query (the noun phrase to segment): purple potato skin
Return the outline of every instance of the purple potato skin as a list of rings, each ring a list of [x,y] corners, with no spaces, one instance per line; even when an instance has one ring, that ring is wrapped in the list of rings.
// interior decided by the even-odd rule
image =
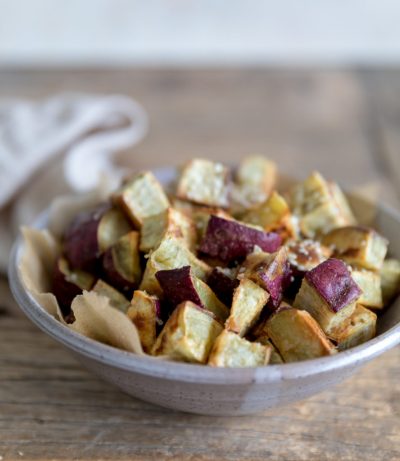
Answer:
[[[330,258],[306,273],[305,278],[310,285],[314,287],[319,294],[326,302],[333,312],[337,312],[353,302],[355,302],[362,292],[358,285],[354,282],[346,265],[343,261],[334,258]]]
[[[185,266],[181,268],[169,270],[161,270],[156,273],[156,277],[163,290],[165,297],[172,306],[175,307],[183,301],[191,301],[200,307],[204,307],[193,283],[192,275],[190,266]]]
[[[270,265],[266,266],[262,263],[258,266],[254,268],[261,286],[266,289],[270,295],[270,299],[268,302],[268,307],[273,310],[277,309],[281,303],[283,298],[283,294],[290,282],[291,274],[290,265],[286,258],[283,259],[279,257],[272,261]]]
[[[114,262],[113,251],[111,246],[105,252],[102,259],[102,271],[104,279],[111,285],[126,295],[131,296],[137,284],[130,281],[125,278],[117,269]]]
[[[71,265],[71,267],[89,271],[93,271],[97,269],[98,258],[100,251],[98,241],[98,226],[103,216],[110,208],[110,204],[101,204],[93,210],[79,213],[74,219],[68,227],[64,235],[64,252],[67,259]]]
[[[277,233],[261,231],[247,226],[236,221],[225,219],[211,214],[207,228],[199,249],[200,252],[212,257],[217,258],[226,263],[243,260],[247,255],[253,251],[255,246],[260,247],[264,252],[272,253],[276,251],[280,246],[282,242],[281,238]]]
[[[294,299],[300,289],[304,276],[307,272],[325,260],[329,258],[330,254],[321,255],[321,250],[311,242],[300,241],[291,245],[288,249],[290,268],[291,273],[286,287],[285,294],[287,296]]]
[[[217,267],[213,269],[213,270],[207,280],[207,283],[222,303],[223,302],[227,306],[231,306],[233,298],[233,293],[239,284],[240,283],[238,279],[233,279],[223,273],[224,272]]]
[[[82,288],[75,284],[67,280],[65,275],[60,268],[61,258],[59,258],[56,262],[53,273],[51,292],[55,295],[59,304],[62,314],[66,317],[71,314],[71,304],[73,300],[77,295],[82,294]]]

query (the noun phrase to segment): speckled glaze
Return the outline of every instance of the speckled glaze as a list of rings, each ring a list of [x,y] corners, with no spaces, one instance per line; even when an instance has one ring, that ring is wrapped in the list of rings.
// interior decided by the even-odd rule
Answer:
[[[253,413],[306,398],[342,381],[354,373],[360,367],[380,354],[400,343],[400,304],[399,300],[384,313],[379,322],[378,336],[365,344],[332,356],[298,363],[239,369],[220,369],[197,365],[165,361],[152,357],[142,357],[107,346],[87,338],[67,328],[47,313],[25,289],[17,266],[23,251],[23,241],[19,237],[14,246],[9,267],[9,280],[15,299],[23,311],[37,326],[71,351],[82,364],[101,378],[117,386],[132,396],[165,407],[186,412],[211,415],[236,415]],[[376,211],[375,225],[390,240],[390,251],[393,256],[400,258],[400,214],[382,205]],[[174,178],[175,172],[171,167],[156,171],[158,178],[166,183]],[[369,209],[373,206],[360,199],[350,199],[355,211]],[[38,227],[45,226],[45,216],[36,223]]]

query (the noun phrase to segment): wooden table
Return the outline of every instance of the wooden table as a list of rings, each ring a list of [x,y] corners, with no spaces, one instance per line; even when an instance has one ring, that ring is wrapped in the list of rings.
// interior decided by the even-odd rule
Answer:
[[[400,460],[400,349],[396,348],[375,360],[350,380],[303,402],[256,416],[232,418],[203,417],[171,412],[131,398],[99,380],[85,370],[62,348],[39,331],[20,314],[9,294],[7,284],[4,279],[0,285],[0,455],[4,461],[19,459],[110,459],[153,460],[157,459],[202,460],[396,460]],[[192,156],[210,156],[233,162],[246,153],[261,152],[278,161],[286,172],[303,175],[312,169],[318,169],[349,187],[360,187],[398,208],[400,193],[400,75],[399,71],[321,70],[304,71],[252,70],[153,70],[8,71],[0,73],[0,96],[44,97],[62,90],[75,90],[95,92],[118,92],[134,96],[148,109],[151,120],[151,130],[147,139],[132,152],[125,153],[120,161],[141,167],[179,163]]]

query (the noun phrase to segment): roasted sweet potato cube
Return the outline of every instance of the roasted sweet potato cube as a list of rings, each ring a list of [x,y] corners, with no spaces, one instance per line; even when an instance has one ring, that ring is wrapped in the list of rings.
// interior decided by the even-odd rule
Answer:
[[[379,271],[382,267],[383,262],[387,252],[388,241],[374,230],[370,228],[359,226],[348,226],[333,230],[322,238],[323,244],[332,248],[334,257],[341,259],[352,265],[370,270],[374,270]]]
[[[87,272],[78,269],[72,270],[69,265],[67,260],[63,257],[59,257],[54,268],[52,284],[52,291],[56,297],[62,312],[65,316],[70,314],[71,309],[70,308],[72,301],[77,295],[81,294],[83,290],[90,290],[95,282],[95,279],[93,275]]]
[[[104,296],[108,298],[111,306],[121,311],[122,312],[126,313],[130,305],[130,303],[126,297],[112,286],[103,281],[104,280],[99,279],[91,290],[98,294]]]
[[[252,328],[259,318],[261,313],[269,298],[269,294],[261,287],[249,279],[244,278],[240,282],[238,286],[234,291],[233,300],[229,317],[225,324],[225,328],[242,336],[246,335],[251,328]]]
[[[339,351],[347,349],[361,344],[373,338],[376,333],[376,322],[377,318],[376,314],[362,306],[361,304],[357,304],[356,308],[352,315],[335,330],[330,335],[331,339],[336,342]]]
[[[156,339],[157,326],[160,322],[161,313],[160,312],[160,301],[156,296],[150,295],[143,291],[135,290],[130,306],[127,312],[128,317],[133,321],[138,330],[141,343],[144,351],[150,353]]]
[[[308,311],[318,322],[327,335],[353,313],[357,302],[362,293],[361,290],[352,278],[346,264],[342,261],[332,258],[330,258],[319,265],[307,273],[304,278],[299,292],[296,297],[294,303],[294,307]]]
[[[293,362],[326,356],[336,352],[334,345],[329,341],[318,324],[308,312],[292,308],[283,308],[276,311],[267,321],[267,333],[283,358],[285,362]]]
[[[113,245],[122,237],[131,231],[132,231],[132,226],[123,213],[119,209],[115,208],[111,208],[105,213],[99,223],[98,234],[99,248],[102,253],[107,249]]]
[[[267,365],[269,362],[271,352],[271,348],[258,343],[254,343],[250,342],[236,334],[225,329],[218,337],[215,342],[209,358],[208,365],[216,367],[251,367]]]
[[[229,169],[224,166],[220,163],[211,161],[206,159],[193,159],[185,166],[180,177],[176,194],[178,198],[191,201],[198,204],[226,208],[229,206],[229,196],[230,174]]]
[[[221,208],[198,205],[193,203],[175,198],[173,198],[172,201],[174,208],[182,213],[190,219],[191,219],[194,224],[196,229],[197,239],[200,240],[202,239],[206,230],[207,226],[209,220],[211,215],[218,216],[227,219],[232,219],[232,216],[225,210]]]
[[[122,236],[132,230],[132,227],[119,209],[111,208],[109,204],[102,204],[91,210],[78,213],[66,230],[64,236],[64,249],[65,255],[72,267],[87,270],[95,270],[99,256]]]
[[[400,261],[391,258],[384,261],[380,274],[381,274],[381,284],[383,299],[385,305],[391,301],[395,297],[400,293]]]
[[[196,242],[197,236],[195,224],[189,217],[171,207],[158,214],[150,216],[143,219],[143,222],[140,235],[140,251],[147,252],[158,247],[161,241],[168,236],[178,238],[192,251],[194,250]]]
[[[281,247],[277,252],[270,254],[258,251],[252,253],[248,255],[239,272],[239,279],[242,275],[252,280],[267,291],[270,295],[270,307],[276,309],[281,303],[283,296],[283,292],[288,283],[288,277],[290,277],[289,266],[287,258],[287,251],[285,247]]]
[[[285,199],[277,192],[274,190],[267,200],[258,206],[247,211],[241,218],[242,221],[260,226],[266,231],[279,233],[284,241],[285,239],[297,237],[297,230],[295,225],[295,221],[292,216],[290,209]]]
[[[328,232],[333,229],[355,223],[355,219],[344,195],[337,184],[328,182],[318,172],[313,172],[305,181],[295,186],[288,194],[288,202],[292,211],[299,219],[300,230],[304,236],[312,238]]]
[[[152,351],[153,355],[162,355],[174,360],[178,360],[190,362],[206,363],[210,352],[215,340],[223,329],[220,323],[215,319],[211,313],[189,301],[186,301],[177,306],[169,318],[157,339]]]
[[[379,273],[374,272],[363,269],[360,270],[354,269],[351,270],[351,275],[353,279],[361,289],[362,293],[358,300],[358,303],[366,307],[370,308],[379,309],[383,308],[382,292],[381,285],[381,278]]]
[[[235,178],[238,183],[256,187],[266,195],[269,195],[275,187],[277,179],[277,167],[275,163],[263,156],[257,155],[245,157],[240,163],[237,169]]]
[[[290,270],[290,276],[288,279],[288,285],[285,294],[291,297],[295,296],[300,288],[302,279],[305,273],[317,266],[331,256],[332,252],[328,247],[323,246],[320,242],[309,239],[303,240],[291,240],[286,242],[286,246]]]
[[[210,275],[207,280],[207,283],[220,300],[227,306],[231,306],[234,292],[240,281],[236,278],[237,276],[237,272],[236,268],[224,268],[216,266],[212,271]]]
[[[156,277],[163,291],[164,297],[174,307],[185,301],[190,301],[201,307],[205,307],[202,303],[200,296],[197,291],[195,286],[194,277],[191,270],[191,266],[190,265],[174,269],[161,270],[156,273]]]
[[[158,271],[179,268],[185,266],[191,266],[194,275],[204,281],[205,281],[211,272],[211,268],[205,263],[196,257],[178,238],[166,237],[160,244],[158,248],[151,253],[148,259],[142,281],[140,286],[140,290],[144,290],[151,294],[162,296],[163,292],[155,276]]]
[[[186,301],[191,301],[195,304],[209,310],[219,319],[223,321],[229,316],[229,310],[217,297],[208,285],[198,278],[193,275],[192,270],[190,266],[185,266],[181,268],[169,270],[163,270],[156,273],[156,277],[163,290],[164,298],[170,302],[174,306]]]
[[[278,234],[265,232],[236,221],[222,218],[212,215],[208,223],[206,233],[200,245],[199,251],[204,254],[214,258],[218,258],[226,263],[243,259],[257,247],[266,252],[273,252],[277,250],[281,244],[281,238]]]
[[[287,254],[290,265],[296,275],[303,275],[329,258],[332,254],[331,249],[323,245],[318,241],[308,239],[303,240],[291,240],[286,243]]]
[[[232,204],[232,212],[240,214],[249,209],[265,201],[274,188],[277,180],[277,168],[275,163],[262,156],[255,155],[244,158],[239,165],[236,172],[235,183],[233,186],[231,198]]]
[[[193,213],[193,219],[195,223],[197,231],[197,237],[200,242],[204,236],[211,216],[216,216],[228,220],[234,219],[225,211],[221,209],[215,208],[200,207]]]
[[[170,206],[169,201],[161,185],[151,172],[147,171],[136,175],[124,182],[121,188],[113,194],[113,201],[124,210],[126,214],[136,226],[140,229],[145,218],[163,212]]]
[[[208,310],[212,312],[216,317],[218,319],[223,321],[226,320],[229,315],[229,310],[224,303],[221,302],[216,295],[207,284],[198,278],[194,277],[194,284],[198,294],[201,300],[202,305]]]
[[[103,273],[106,280],[122,292],[131,294],[133,289],[140,283],[142,270],[140,264],[139,243],[139,233],[136,231],[131,231],[122,237],[112,246],[106,251],[103,257]]]

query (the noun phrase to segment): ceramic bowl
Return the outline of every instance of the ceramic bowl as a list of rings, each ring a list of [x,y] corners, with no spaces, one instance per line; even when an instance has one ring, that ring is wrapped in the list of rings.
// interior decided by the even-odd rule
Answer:
[[[352,375],[362,366],[380,354],[400,343],[400,300],[394,303],[379,319],[378,335],[373,339],[359,346],[332,356],[295,363],[251,368],[213,368],[199,365],[164,361],[152,357],[140,356],[110,347],[82,336],[64,326],[47,313],[26,290],[19,271],[19,263],[24,247],[22,239],[18,238],[13,249],[9,267],[10,286],[17,302],[26,315],[43,331],[65,347],[86,367],[101,378],[113,384],[134,397],[165,407],[186,412],[210,415],[236,415],[253,413],[306,398],[342,381]],[[390,240],[390,253],[400,259],[400,214],[382,205],[375,207],[365,201],[349,197],[355,212],[373,211],[375,215],[375,226]],[[173,179],[175,174],[174,169],[166,168],[155,172],[160,180],[166,183]],[[46,226],[45,215],[35,225],[39,227]]]

